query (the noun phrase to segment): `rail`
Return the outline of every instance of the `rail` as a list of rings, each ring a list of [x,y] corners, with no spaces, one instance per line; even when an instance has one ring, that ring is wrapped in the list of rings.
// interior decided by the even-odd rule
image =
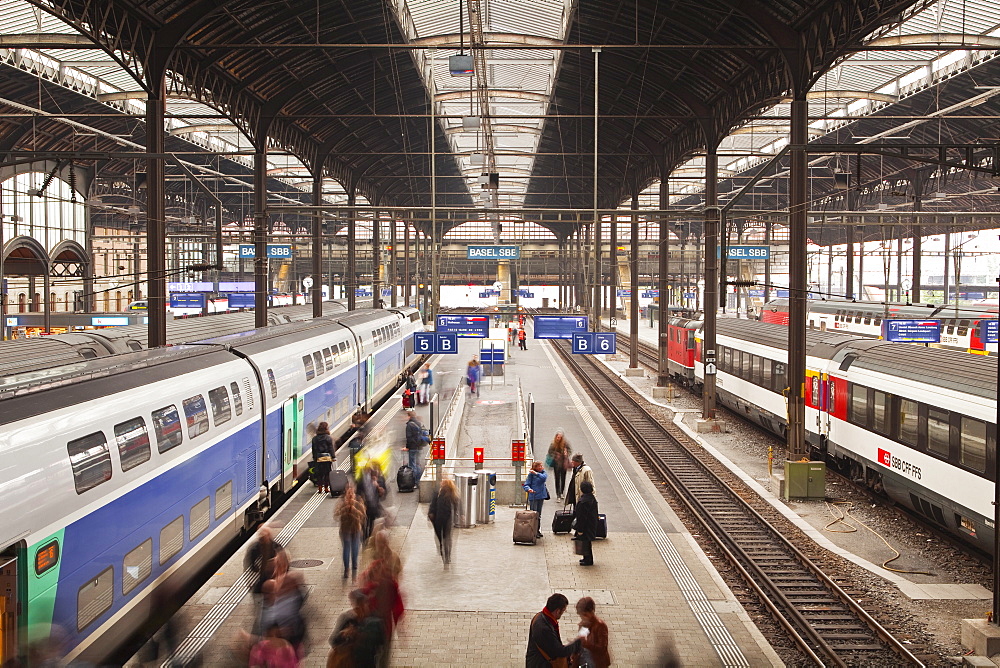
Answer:
[[[599,363],[569,354],[566,345],[555,345],[556,350],[588,390],[614,420],[654,474],[664,481],[746,582],[778,624],[782,626],[807,658],[815,664],[843,666],[886,661],[890,652],[895,662],[901,660],[922,667],[920,661],[776,528],[681,442],[682,436],[650,415],[638,394],[624,386]]]

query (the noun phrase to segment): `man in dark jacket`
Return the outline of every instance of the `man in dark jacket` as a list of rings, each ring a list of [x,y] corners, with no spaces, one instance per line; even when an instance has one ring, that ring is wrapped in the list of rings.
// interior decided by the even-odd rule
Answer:
[[[593,494],[593,485],[588,482],[582,482],[580,486],[581,495],[577,500],[574,509],[575,528],[576,532],[575,540],[580,541],[582,545],[582,558],[579,563],[586,566],[593,565],[592,541],[596,539],[599,521],[598,514],[598,503]]]
[[[554,593],[548,598],[545,608],[534,616],[530,625],[529,636],[526,654],[526,668],[548,668],[552,665],[552,661],[558,658],[567,658],[580,650],[580,640],[576,639],[569,644],[563,645],[560,637],[558,621],[568,606],[568,600],[562,593]]]
[[[415,480],[419,480],[422,474],[423,469],[422,462],[422,451],[426,444],[422,425],[417,418],[415,411],[407,411],[408,417],[405,428],[406,446],[408,453],[408,464],[413,470]]]

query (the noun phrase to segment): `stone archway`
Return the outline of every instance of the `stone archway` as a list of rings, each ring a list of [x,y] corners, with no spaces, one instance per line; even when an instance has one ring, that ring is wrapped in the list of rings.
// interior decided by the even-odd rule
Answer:
[[[49,255],[36,239],[26,236],[17,236],[6,243],[2,250],[2,276],[7,277],[28,277],[28,303],[34,305],[34,294],[40,294],[46,296],[43,308],[46,332],[51,331],[50,322],[51,305],[47,302],[50,291],[50,264]],[[6,295],[0,302],[0,317],[5,317],[7,312]],[[36,282],[38,277],[42,278],[42,290],[38,289]]]
[[[71,308],[68,304],[66,310],[93,310],[93,263],[90,255],[77,241],[63,240],[51,250],[49,263],[51,276],[59,278],[81,278],[83,283],[82,293],[78,293],[80,300],[75,300]]]

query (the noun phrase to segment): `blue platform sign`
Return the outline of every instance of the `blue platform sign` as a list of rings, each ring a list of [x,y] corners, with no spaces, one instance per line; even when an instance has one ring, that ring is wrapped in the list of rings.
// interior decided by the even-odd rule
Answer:
[[[631,295],[631,289],[618,289],[617,292],[617,296],[620,297],[630,297]]]
[[[467,259],[492,260],[513,260],[520,259],[520,247],[515,245],[467,245]]]
[[[658,298],[659,294],[659,289],[650,289],[642,292],[641,295],[642,298],[650,299],[653,298]]]
[[[505,364],[505,351],[502,346],[493,348],[486,347],[480,348],[479,359],[481,364]]]
[[[998,333],[1000,333],[1000,320],[996,319],[987,319],[979,321],[979,326],[980,329],[979,334],[980,339],[985,343],[998,343]]]
[[[271,259],[290,259],[292,256],[292,246],[289,244],[267,244],[267,257]],[[250,259],[255,258],[255,244],[240,244],[239,249],[239,257]]]
[[[683,298],[685,299],[692,300],[696,298],[696,293],[686,292],[688,293],[683,293]]]
[[[440,333],[452,333],[464,338],[484,338],[488,337],[489,316],[449,314],[450,315],[438,315],[436,321],[436,330]]]
[[[916,320],[888,319],[883,321],[883,332],[886,340],[893,342],[920,343],[940,343],[940,320]]]
[[[391,297],[392,295],[393,289],[391,288],[382,288],[381,291],[381,296],[384,297]]]
[[[479,292],[478,295],[480,299],[487,299],[491,297],[491,293],[487,292]]]
[[[764,295],[764,290],[756,289],[752,289],[748,290],[749,297],[757,297],[762,298]]]
[[[418,332],[414,334],[414,354],[457,354],[458,350],[458,338],[456,334],[433,332]]]
[[[238,292],[228,294],[228,304],[230,308],[255,308],[255,294],[244,292]]]
[[[770,246],[745,245],[727,246],[727,260],[763,260],[770,259]],[[719,249],[718,253],[721,253],[721,249]]]
[[[207,292],[213,292],[215,289],[213,282],[167,282],[167,289],[168,293],[184,293]]]
[[[524,289],[517,290],[518,297],[530,299],[535,297],[535,294]]]
[[[204,308],[207,304],[207,296],[203,293],[172,293],[170,296],[170,308]]]
[[[355,290],[355,296],[358,297],[368,297],[368,298],[372,297],[372,291],[360,288]]]
[[[789,296],[789,290],[785,289],[780,289],[776,290],[776,297],[779,298],[788,298]]]
[[[616,353],[616,337],[615,333],[574,333],[572,336],[572,352],[575,354],[612,354]]]
[[[588,330],[588,316],[548,315],[536,315],[534,321],[533,339],[572,339],[574,333],[582,333]]]

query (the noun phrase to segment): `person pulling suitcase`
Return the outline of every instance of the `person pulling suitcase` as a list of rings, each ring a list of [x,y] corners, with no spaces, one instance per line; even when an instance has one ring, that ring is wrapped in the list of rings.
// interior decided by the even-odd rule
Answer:
[[[543,462],[539,461],[535,461],[523,485],[524,490],[528,493],[528,503],[529,509],[537,513],[537,530],[536,538],[543,538],[542,534],[540,530],[541,524],[542,507],[545,500],[550,498],[546,485],[547,475],[545,471]]]

